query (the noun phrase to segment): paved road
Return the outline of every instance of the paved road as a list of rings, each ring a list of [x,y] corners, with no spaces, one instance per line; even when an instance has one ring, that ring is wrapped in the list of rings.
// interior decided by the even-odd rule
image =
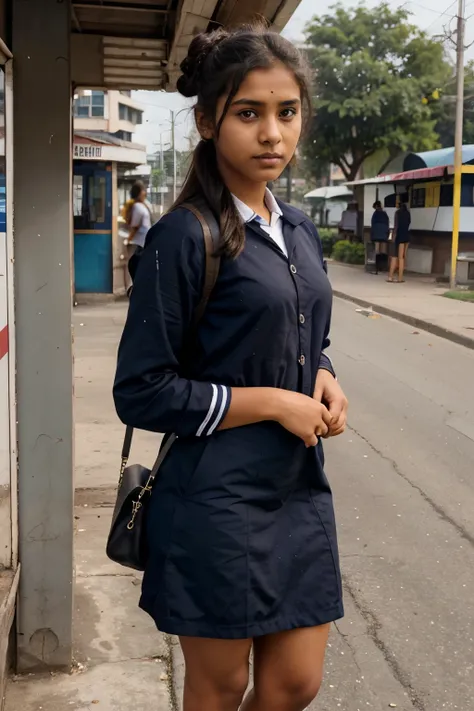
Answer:
[[[335,305],[332,356],[351,403],[349,433],[327,445],[328,471],[335,492],[346,601],[346,618],[338,624],[329,649],[325,690],[311,709],[325,711],[395,708],[420,711],[463,710],[474,709],[474,352],[386,318],[370,318],[357,312],[353,305],[337,300]]]

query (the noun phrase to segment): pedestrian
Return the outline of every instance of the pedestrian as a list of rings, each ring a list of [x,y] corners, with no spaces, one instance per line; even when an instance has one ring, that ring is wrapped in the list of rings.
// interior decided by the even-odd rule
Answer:
[[[388,215],[383,208],[380,200],[377,200],[373,205],[374,210],[371,221],[371,232],[370,237],[372,242],[379,244],[388,241],[390,228]]]
[[[356,202],[353,201],[348,203],[347,207],[342,213],[339,225],[339,229],[342,234],[344,239],[347,239],[352,242],[357,234],[358,216],[358,207]]]
[[[130,274],[129,267],[130,261],[137,250],[144,247],[146,236],[151,226],[151,211],[146,201],[147,193],[146,187],[143,182],[137,181],[132,187],[130,193],[131,199],[124,207],[124,217],[128,228],[127,251],[127,259],[125,285],[127,293],[129,293],[132,285],[132,280]]]
[[[343,615],[341,583],[331,489],[323,469],[322,438],[341,434],[345,428],[347,403],[328,356],[332,293],[324,268],[321,244],[316,228],[302,212],[276,200],[266,186],[282,174],[295,153],[304,123],[311,117],[307,68],[298,50],[286,39],[262,27],[199,34],[191,43],[177,87],[184,97],[197,97],[195,115],[201,140],[195,151],[191,170],[175,207],[152,228],[138,266],[127,320],[120,346],[114,394],[118,414],[124,423],[141,429],[178,434],[156,478],[148,510],[148,557],[139,606],[151,615],[160,631],[179,636],[186,664],[183,711],[302,711],[318,695],[330,623]],[[195,337],[192,363],[182,356],[204,283],[205,251],[200,223],[192,213],[178,205],[198,197],[205,199],[221,224],[220,273]],[[254,688],[243,702],[249,679],[249,655],[254,650]]]
[[[394,282],[394,276],[398,268],[398,283],[404,283],[404,272],[406,261],[407,253],[410,241],[410,232],[411,216],[406,203],[402,202],[395,215],[393,238],[390,244],[390,267],[389,276],[387,281],[391,283]]]

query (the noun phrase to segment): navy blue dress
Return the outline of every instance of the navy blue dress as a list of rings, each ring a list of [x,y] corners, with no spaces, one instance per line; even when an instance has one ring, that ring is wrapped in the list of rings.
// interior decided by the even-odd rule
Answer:
[[[246,247],[236,260],[223,260],[218,280],[199,329],[193,362],[183,369],[182,349],[203,288],[205,251],[200,224],[190,212],[181,208],[166,216],[151,230],[137,272],[126,325],[120,346],[114,394],[117,411],[123,422],[142,429],[179,435],[162,467],[151,498],[148,522],[149,561],[144,576],[140,606],[152,616],[161,631],[182,636],[234,639],[253,637],[330,622],[344,615],[332,495],[325,473],[322,445],[307,450],[303,442],[273,421],[218,432],[230,405],[232,387],[279,387],[312,396],[318,368],[333,369],[323,350],[328,347],[332,297],[316,229],[302,212],[282,204],[288,259],[255,220],[246,225]]]

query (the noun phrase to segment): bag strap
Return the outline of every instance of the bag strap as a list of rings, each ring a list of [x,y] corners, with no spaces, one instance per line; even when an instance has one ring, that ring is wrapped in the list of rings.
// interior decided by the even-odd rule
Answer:
[[[188,210],[199,220],[202,230],[205,248],[205,266],[204,283],[201,298],[194,312],[192,322],[192,331],[196,329],[203,316],[212,292],[218,277],[220,266],[220,258],[217,254],[220,238],[220,227],[213,213],[204,199],[198,199],[192,203],[184,203],[178,206]],[[127,465],[131,450],[134,428],[127,425],[122,449],[121,458],[120,478]],[[154,477],[165,455],[161,457],[164,451],[168,452],[176,437],[172,434],[161,449],[153,469],[155,470]]]

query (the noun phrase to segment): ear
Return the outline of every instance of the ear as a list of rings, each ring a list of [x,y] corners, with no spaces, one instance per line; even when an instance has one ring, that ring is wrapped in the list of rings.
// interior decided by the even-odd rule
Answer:
[[[202,139],[207,140],[211,140],[214,136],[214,128],[211,122],[205,116],[204,112],[197,107],[196,106],[195,113],[195,119],[197,128],[200,135]]]

